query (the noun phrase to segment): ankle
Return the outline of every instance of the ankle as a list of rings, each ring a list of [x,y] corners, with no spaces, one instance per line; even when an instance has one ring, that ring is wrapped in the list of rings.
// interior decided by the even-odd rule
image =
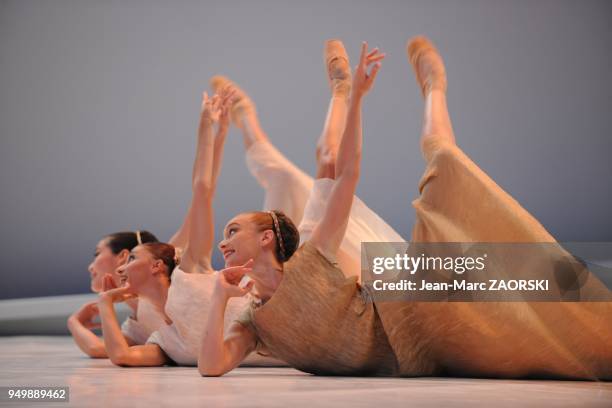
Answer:
[[[335,99],[339,99],[343,101],[347,102],[350,96],[351,84],[345,81],[343,82],[338,82],[333,84],[332,87],[332,98]]]

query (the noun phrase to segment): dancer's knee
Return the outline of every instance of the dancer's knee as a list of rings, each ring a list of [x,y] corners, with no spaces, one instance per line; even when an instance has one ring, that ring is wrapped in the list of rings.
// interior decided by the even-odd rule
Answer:
[[[430,133],[428,134],[424,134],[421,138],[421,150],[423,155],[427,161],[430,161],[434,154],[442,150],[451,148],[455,146],[454,139],[452,136],[446,135],[439,133]]]

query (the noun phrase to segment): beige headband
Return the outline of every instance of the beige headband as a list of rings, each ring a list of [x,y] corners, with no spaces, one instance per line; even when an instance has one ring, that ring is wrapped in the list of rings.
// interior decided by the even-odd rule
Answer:
[[[142,245],[142,240],[140,230],[138,230],[135,232],[138,245]]]
[[[285,258],[285,252],[284,245],[282,237],[280,230],[280,226],[278,220],[278,219],[274,211],[269,211],[270,216],[271,215],[273,222],[273,228],[277,238],[278,244],[279,242],[280,251],[283,261]]]

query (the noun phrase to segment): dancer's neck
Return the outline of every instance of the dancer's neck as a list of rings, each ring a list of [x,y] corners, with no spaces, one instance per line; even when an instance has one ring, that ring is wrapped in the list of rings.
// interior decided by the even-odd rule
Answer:
[[[164,282],[157,283],[153,285],[150,285],[142,290],[138,296],[143,299],[150,303],[154,308],[156,312],[163,316],[165,321],[170,325],[173,321],[166,315],[165,310],[165,306],[167,301],[169,284]]]
[[[264,302],[270,299],[280,284],[283,278],[283,264],[277,261],[273,255],[270,257],[263,257],[264,259],[258,259],[253,266],[253,275],[259,277],[256,280],[253,293]]]

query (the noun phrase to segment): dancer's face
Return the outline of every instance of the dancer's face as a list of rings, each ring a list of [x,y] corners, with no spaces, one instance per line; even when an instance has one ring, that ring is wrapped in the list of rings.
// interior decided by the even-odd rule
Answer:
[[[117,268],[117,272],[119,276],[119,286],[129,283],[132,293],[140,293],[144,287],[152,282],[153,278],[156,274],[165,272],[165,266],[163,261],[154,258],[152,254],[144,247],[139,245],[130,252],[128,259],[126,263]]]
[[[102,291],[104,287],[104,276],[107,274],[111,275],[118,286],[119,282],[119,278],[117,274],[117,268],[127,260],[128,250],[121,251],[119,254],[114,254],[108,244],[108,237],[99,241],[96,247],[93,261],[92,261],[88,267],[91,278],[91,290],[97,293]]]
[[[235,217],[228,222],[224,230],[224,239],[220,242],[218,246],[224,257],[226,267],[236,266],[244,264],[250,259],[256,259],[260,254],[267,243],[266,237],[268,234],[264,231],[259,231],[257,226],[252,220],[252,215],[245,213]]]

